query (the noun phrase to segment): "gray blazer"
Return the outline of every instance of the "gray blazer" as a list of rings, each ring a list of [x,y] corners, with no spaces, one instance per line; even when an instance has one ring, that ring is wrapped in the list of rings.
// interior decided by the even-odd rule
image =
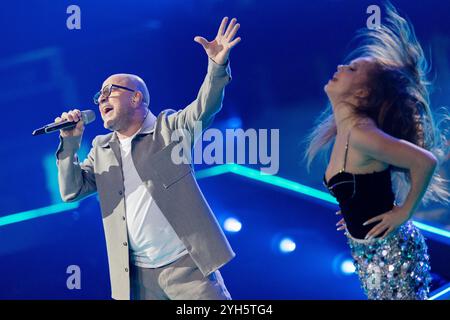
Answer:
[[[205,276],[213,272],[231,260],[235,255],[201,191],[194,177],[191,164],[174,164],[171,158],[171,150],[178,142],[171,142],[171,133],[177,129],[186,129],[192,133],[195,121],[202,121],[203,128],[207,128],[211,123],[216,113],[221,109],[225,86],[231,81],[229,64],[221,66],[209,59],[208,71],[195,101],[177,112],[173,110],[165,110],[159,114],[151,127],[141,129],[132,142],[132,158],[138,173],[156,203],[178,236],[183,242],[192,258]],[[76,153],[80,146],[81,137],[60,138],[60,143],[56,153],[59,188],[64,202],[77,201],[97,192],[99,196],[107,248],[112,294],[113,299],[130,299],[129,254],[122,168],[119,142],[116,133],[96,136],[86,160],[79,164]]]

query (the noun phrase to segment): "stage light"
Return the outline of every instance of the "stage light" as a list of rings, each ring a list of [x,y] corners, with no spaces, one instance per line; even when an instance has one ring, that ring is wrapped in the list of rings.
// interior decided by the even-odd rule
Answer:
[[[355,267],[352,260],[348,259],[345,259],[341,264],[341,272],[344,274],[353,274],[355,271]]]
[[[226,163],[228,164],[219,165],[197,171],[196,176],[197,179],[201,179],[224,174],[231,173],[243,176],[250,179],[273,185],[296,192],[334,204],[337,204],[336,199],[328,193],[301,184],[275,175],[269,175],[261,173],[260,171],[233,163]]]
[[[284,253],[288,253],[293,252],[296,248],[296,244],[292,239],[288,238],[284,238],[280,241],[279,246],[280,251]]]
[[[242,126],[242,119],[239,117],[231,117],[226,120],[226,124],[227,128],[241,128]]]
[[[79,201],[76,202],[55,204],[50,206],[31,210],[9,215],[0,217],[0,226],[2,226],[20,222],[44,216],[53,214],[57,214],[63,212],[76,209],[79,207]]]
[[[356,269],[353,263],[353,260],[351,256],[347,251],[342,251],[335,256],[332,262],[332,269],[334,274],[339,277],[352,275],[355,273]]]
[[[235,218],[227,218],[224,222],[224,229],[229,232],[236,233],[234,232],[238,232],[241,230],[242,226],[241,222]]]
[[[431,296],[428,300],[443,300],[448,299],[450,291],[450,283],[448,283],[448,284],[441,288],[434,291]]]

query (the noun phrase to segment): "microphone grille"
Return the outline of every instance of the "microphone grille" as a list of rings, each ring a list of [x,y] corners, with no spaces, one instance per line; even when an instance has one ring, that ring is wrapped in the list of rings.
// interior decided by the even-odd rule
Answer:
[[[85,125],[86,125],[94,121],[96,117],[95,112],[91,110],[86,110],[81,112],[82,114],[82,118]]]

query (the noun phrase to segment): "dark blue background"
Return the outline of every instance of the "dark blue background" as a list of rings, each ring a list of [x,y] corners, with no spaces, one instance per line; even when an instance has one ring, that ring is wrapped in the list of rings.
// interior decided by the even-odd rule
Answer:
[[[57,187],[54,153],[58,143],[57,134],[37,137],[30,136],[33,130],[49,122],[64,111],[75,108],[96,110],[98,120],[89,126],[84,134],[81,155],[85,155],[95,135],[106,133],[92,97],[109,75],[116,73],[134,73],[145,79],[150,91],[150,108],[155,114],[166,108],[181,109],[194,99],[206,72],[207,58],[201,46],[192,40],[197,34],[212,40],[223,16],[237,17],[242,26],[239,31],[242,41],[231,54],[232,82],[226,89],[224,104],[213,126],[223,128],[232,123],[248,128],[280,128],[280,176],[323,190],[321,180],[325,163],[317,162],[309,174],[302,159],[304,147],[303,140],[327,102],[323,87],[350,49],[349,44],[357,29],[366,27],[366,7],[381,1],[349,0],[288,1],[251,0],[77,1],[40,1],[3,2],[0,14],[0,70],[1,150],[0,217],[61,202]],[[330,261],[347,249],[342,235],[335,234],[333,208],[274,189],[230,177],[214,177],[201,183],[208,199],[219,216],[233,210],[244,222],[242,232],[229,236],[240,257],[223,271],[238,298],[361,298],[355,277],[350,281],[330,271]],[[14,225],[0,226],[3,252],[0,256],[0,289],[0,298],[17,297],[105,297],[107,279],[103,238],[99,209],[94,196],[82,203],[79,211],[36,219]],[[433,65],[434,90],[431,97],[433,107],[449,106],[450,100],[450,2],[445,0],[415,1],[398,0],[393,4],[411,19],[421,42]],[[322,222],[314,225],[312,233],[329,239],[322,243],[317,238],[299,237],[305,241],[292,256],[280,256],[267,244],[276,234],[303,228],[316,219]],[[66,274],[52,275],[71,263],[83,265],[89,290],[74,294],[65,289]],[[449,208],[435,205],[417,212],[417,219],[450,229]],[[68,30],[66,9],[71,3],[81,7],[81,30]],[[294,283],[295,274],[309,272],[318,271],[311,282]],[[323,292],[325,284],[317,282],[321,275],[334,278],[335,286]],[[264,286],[254,270],[271,271]],[[339,243],[337,248],[326,253],[331,238]],[[323,250],[325,262],[309,254]],[[246,190],[239,199],[234,191],[237,185]],[[302,246],[308,246],[307,257],[301,256]],[[238,279],[237,274],[250,270],[247,277]],[[98,290],[92,284],[97,280],[102,284]],[[221,201],[236,200],[222,207]],[[41,285],[54,281],[56,287]],[[442,173],[448,176],[448,162]],[[313,267],[306,266],[304,261],[310,261]],[[344,284],[353,287],[342,290]]]

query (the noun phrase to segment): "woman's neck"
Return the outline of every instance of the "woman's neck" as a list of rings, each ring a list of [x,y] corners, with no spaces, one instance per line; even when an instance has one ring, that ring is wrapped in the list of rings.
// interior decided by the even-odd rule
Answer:
[[[333,101],[332,103],[332,108],[336,126],[337,132],[339,134],[343,133],[346,134],[354,124],[356,121],[356,119],[352,111],[351,112],[351,107],[348,103],[342,102],[339,104],[333,105]]]

